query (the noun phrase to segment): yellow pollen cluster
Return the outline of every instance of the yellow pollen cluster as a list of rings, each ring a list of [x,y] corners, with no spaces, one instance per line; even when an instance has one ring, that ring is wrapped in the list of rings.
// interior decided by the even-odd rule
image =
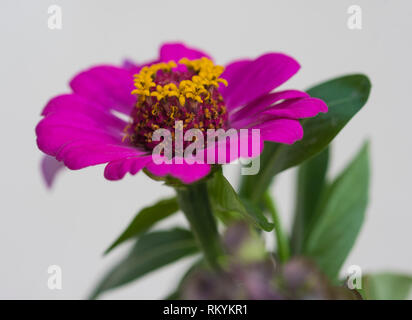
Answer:
[[[178,85],[171,83],[164,85],[157,85],[154,81],[156,74],[159,70],[170,72],[172,68],[176,68],[176,63],[172,61],[165,63],[160,63],[145,67],[135,76],[134,82],[136,89],[132,91],[132,94],[138,94],[142,100],[148,96],[156,97],[159,102],[162,98],[172,97],[176,97],[183,107],[187,99],[192,99],[200,103],[203,102],[202,96],[210,97],[207,89],[211,86],[218,87],[220,82],[227,85],[227,80],[218,77],[222,74],[224,67],[216,65],[208,58],[203,58],[195,60],[189,60],[185,58],[181,59],[178,63],[184,65],[190,70],[195,72],[191,80],[182,80]],[[155,91],[150,89],[156,87]]]
[[[137,94],[143,96],[151,96],[150,88],[157,87],[153,79],[156,74],[159,70],[168,71],[176,67],[176,63],[173,61],[166,63],[159,63],[148,66],[143,67],[139,73],[134,76],[134,84],[136,89],[132,91],[132,94]]]
[[[219,83],[224,83],[227,87],[227,80],[218,77],[225,71],[223,66],[216,65],[209,59],[205,57],[195,60],[189,60],[185,57],[178,62],[187,66],[188,68],[193,70],[199,74],[192,77],[193,82],[200,85],[207,86],[214,85],[212,86],[218,87]]]

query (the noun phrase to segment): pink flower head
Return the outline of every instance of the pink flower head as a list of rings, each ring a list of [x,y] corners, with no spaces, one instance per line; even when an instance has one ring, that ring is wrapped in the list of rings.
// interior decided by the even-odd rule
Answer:
[[[144,168],[152,175],[162,177],[171,176],[189,184],[208,175],[212,166],[207,163],[193,163],[186,161],[156,164],[150,154],[158,142],[152,140],[153,132],[159,128],[175,130],[175,121],[181,121],[184,133],[190,129],[196,128],[204,132],[208,129],[260,129],[259,154],[263,148],[263,141],[291,144],[302,138],[303,132],[299,119],[316,116],[319,112],[327,112],[327,106],[322,100],[308,96],[305,92],[294,90],[272,91],[285,82],[299,70],[299,64],[292,58],[280,53],[269,53],[252,60],[240,60],[230,63],[224,68],[214,64],[209,55],[179,43],[170,43],[162,46],[157,60],[141,65],[127,62],[121,67],[106,65],[97,66],[78,74],[70,81],[71,93],[57,96],[51,99],[42,112],[43,118],[36,127],[37,141],[40,150],[62,162],[70,169],[74,170],[105,163],[105,177],[110,180],[120,180],[128,172],[133,175]],[[236,156],[257,156],[250,152]],[[246,142],[239,138],[239,143]],[[234,161],[232,154],[229,160]]]

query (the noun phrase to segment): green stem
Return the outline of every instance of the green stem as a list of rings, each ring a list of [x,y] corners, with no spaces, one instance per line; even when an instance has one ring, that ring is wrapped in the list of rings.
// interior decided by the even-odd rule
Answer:
[[[199,245],[203,252],[206,260],[212,268],[219,269],[219,260],[223,255],[223,251],[220,240],[214,215],[211,209],[206,182],[202,181],[194,184],[180,186],[175,188],[176,190],[179,204],[186,217],[197,240]]]
[[[278,255],[281,262],[285,262],[289,259],[290,255],[289,241],[281,225],[281,224],[277,209],[273,200],[269,193],[270,192],[266,192],[264,196],[264,204],[267,209],[271,214],[273,222],[275,226],[275,230],[277,245]]]

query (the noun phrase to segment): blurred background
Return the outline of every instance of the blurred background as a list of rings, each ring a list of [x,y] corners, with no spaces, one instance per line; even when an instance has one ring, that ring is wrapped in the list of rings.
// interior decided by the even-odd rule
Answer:
[[[39,171],[41,152],[37,149],[34,130],[43,107],[52,96],[69,91],[68,82],[75,73],[92,65],[103,63],[120,64],[125,57],[141,62],[157,56],[158,47],[162,42],[179,40],[210,53],[219,64],[225,64],[235,58],[254,57],[269,51],[280,51],[295,57],[302,65],[300,72],[282,87],[304,89],[314,84],[342,74],[361,72],[369,76],[373,85],[370,99],[365,107],[334,140],[330,175],[334,175],[341,170],[366,139],[371,139],[372,177],[370,201],[365,224],[344,269],[353,264],[360,266],[364,272],[389,270],[412,272],[410,187],[412,179],[412,153],[409,130],[412,111],[410,103],[412,55],[410,36],[412,29],[412,1],[352,0],[331,1],[325,0],[227,1],[156,1],[2,0],[0,4],[0,84],[1,90],[0,125],[1,153],[0,196],[0,299],[84,299],[108,267],[114,264],[129,247],[125,245],[103,258],[102,253],[142,207],[173,193],[170,189],[149,179],[143,174],[128,176],[120,182],[110,182],[103,179],[103,166],[61,173],[52,190],[47,190]],[[188,259],[154,273],[135,283],[105,294],[102,298],[119,299],[160,299],[173,289],[180,275],[190,263]],[[294,170],[288,170],[280,175],[273,188],[285,226],[290,226],[293,210]],[[351,30],[347,27],[348,7],[355,4],[362,8],[362,30]],[[49,290],[47,267],[56,264],[62,268],[62,290]],[[62,10],[62,29],[49,30],[48,25],[48,8],[58,4]],[[181,214],[159,224],[156,228],[185,223]],[[233,185],[237,183],[236,168],[228,167],[226,171]]]

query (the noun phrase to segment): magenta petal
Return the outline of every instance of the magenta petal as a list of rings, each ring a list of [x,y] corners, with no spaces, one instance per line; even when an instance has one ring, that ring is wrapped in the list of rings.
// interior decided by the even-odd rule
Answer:
[[[252,61],[253,60],[248,59],[236,61],[231,63],[226,66],[224,71],[220,77],[224,79],[228,82],[228,87],[221,83],[219,90],[223,97],[227,97],[233,89],[235,84],[243,77],[243,70],[246,70],[246,67],[249,66]],[[226,105],[229,111],[233,110],[235,107]]]
[[[118,122],[114,115],[106,115],[101,113],[96,115],[94,118],[89,116],[87,113],[64,111],[65,112],[52,113],[48,115],[41,121],[39,126],[48,126],[71,127],[96,132],[102,132],[102,133],[120,138],[122,137],[122,129],[126,126],[122,126],[122,122]]]
[[[130,72],[128,73],[136,74],[140,72],[141,67],[133,61],[129,59],[125,59],[122,64],[122,67],[127,70]]]
[[[122,138],[118,130],[111,129],[108,127],[104,128],[103,124],[100,128],[88,119],[78,115],[62,113],[53,113],[44,118],[36,127],[37,142],[40,149],[47,154],[55,156],[60,149],[70,143],[76,141],[84,141],[102,144],[113,144],[120,145],[122,144],[121,140]]]
[[[219,140],[213,145],[205,149],[204,154],[203,160],[207,162],[208,157],[214,159],[214,163],[224,164],[228,164],[236,160],[241,157],[246,158],[252,158],[260,155],[263,150],[263,141],[259,134],[252,134],[251,130],[240,132],[238,129],[231,139],[227,138],[227,139],[223,141]],[[238,147],[231,148],[232,144]]]
[[[290,119],[277,119],[273,120],[270,120],[253,127],[260,129],[261,138],[266,141],[271,141],[279,143],[292,144],[296,141],[302,139],[303,135],[303,128],[298,120]]]
[[[142,169],[149,163],[151,162],[151,156],[139,156],[137,157],[127,158],[115,161],[112,161],[106,165],[104,173],[105,178],[109,180],[119,180],[123,178],[128,171],[130,174],[134,175]]]
[[[71,80],[70,85],[74,92],[78,94],[104,106],[108,109],[112,109],[129,115],[133,106],[137,98],[130,93],[134,88],[132,72],[125,69],[112,66],[102,65],[104,66],[97,66],[80,73]]]
[[[309,97],[307,93],[301,91],[295,90],[285,90],[264,95],[253,101],[248,104],[234,113],[230,115],[230,121],[234,127],[239,128],[246,127],[245,125],[252,122],[256,115],[258,115],[263,111],[269,108],[271,104],[278,102],[282,100]]]
[[[42,176],[48,188],[52,187],[56,177],[59,172],[64,168],[64,164],[62,162],[58,161],[53,157],[47,155],[42,157],[41,164],[41,168]]]
[[[239,152],[240,154],[240,139],[239,135],[237,131],[233,131],[233,134],[230,134],[231,138],[220,139],[216,139],[215,143],[211,145],[207,145],[207,149],[204,149],[203,156],[203,161],[207,163],[211,161],[215,164],[228,164],[236,160],[240,157]],[[232,142],[234,146],[237,146],[237,148],[230,148]]]
[[[261,134],[257,135],[253,135],[251,131],[252,130],[248,130],[248,134],[246,135],[240,135],[239,144],[239,156],[243,158],[253,158],[260,155],[262,152],[264,148],[264,140]],[[243,145],[243,148],[240,146]],[[244,147],[247,145],[247,148]]]
[[[176,62],[183,58],[186,58],[190,60],[199,59],[203,57],[211,58],[209,55],[199,50],[185,46],[183,43],[168,43],[161,46],[160,51],[160,61],[168,62],[172,60]]]
[[[198,163],[188,164],[184,159],[182,164],[178,164],[174,163],[170,164],[157,164],[151,161],[146,167],[151,174],[162,177],[169,175],[176,178],[180,180],[185,184],[189,184],[203,178],[209,174],[211,169],[210,165],[205,163],[203,164]]]
[[[145,153],[134,148],[121,146],[118,145],[102,144],[85,141],[75,141],[68,144],[61,148],[56,155],[56,159],[64,162],[69,169],[76,170],[91,166],[109,162],[119,160],[126,158],[139,156]]]
[[[63,128],[58,126],[56,127],[50,127],[45,130],[38,130],[37,139],[37,143],[40,150],[47,154],[52,156],[56,156],[57,152],[63,147],[69,143],[76,141],[84,141],[96,143],[106,143],[117,144],[115,140],[107,136],[93,132],[82,130],[75,128]]]
[[[47,154],[55,156],[60,149],[70,143],[76,141],[84,141],[102,144],[111,144],[122,145],[123,130],[128,123],[118,118],[112,113],[100,105],[96,104],[85,98],[76,94],[67,94],[52,98],[43,111],[44,117],[36,127],[37,142],[40,149]]]
[[[142,68],[146,66],[148,66],[161,62],[159,59],[147,61],[147,62],[139,64],[137,64],[133,61],[129,59],[125,59],[122,64],[122,67],[127,70],[133,75],[139,73]]]
[[[114,114],[107,110],[102,106],[94,103],[86,98],[83,97],[76,94],[65,94],[54,97],[50,100],[42,112],[43,117],[49,115],[53,118],[61,119],[70,124],[75,123],[81,119],[81,122],[93,123],[93,127],[105,128],[109,128],[121,131],[126,127],[127,123],[123,120],[115,116]],[[75,121],[70,119],[75,118]]]
[[[58,96],[51,100],[43,111],[45,118],[40,121],[36,128],[37,142],[40,149],[44,152],[49,155],[55,156],[58,161],[63,161],[66,166],[73,170],[130,157],[141,156],[144,152],[129,146],[122,142],[123,130],[126,123],[107,110],[83,97],[76,94]]]
[[[245,104],[271,91],[285,82],[297,72],[300,66],[294,59],[286,55],[278,53],[270,53],[261,56],[252,62],[243,61],[238,63],[235,69],[239,69],[228,79],[229,86],[225,89],[221,90],[222,95],[225,99],[226,104],[229,110]],[[221,76],[224,78],[224,74]]]
[[[264,112],[263,115],[266,116],[281,118],[292,118],[296,119],[312,117],[316,116],[319,112],[327,112],[328,108],[325,102],[320,99],[308,97],[308,98],[288,100],[280,104],[275,105]]]
[[[56,96],[49,100],[49,101],[44,108],[41,115],[46,116],[51,113],[63,111],[69,111],[80,112],[92,110],[90,111],[92,112],[96,111],[104,113],[108,110],[103,106],[95,103],[86,98],[76,94],[71,93],[69,94],[64,94]]]

